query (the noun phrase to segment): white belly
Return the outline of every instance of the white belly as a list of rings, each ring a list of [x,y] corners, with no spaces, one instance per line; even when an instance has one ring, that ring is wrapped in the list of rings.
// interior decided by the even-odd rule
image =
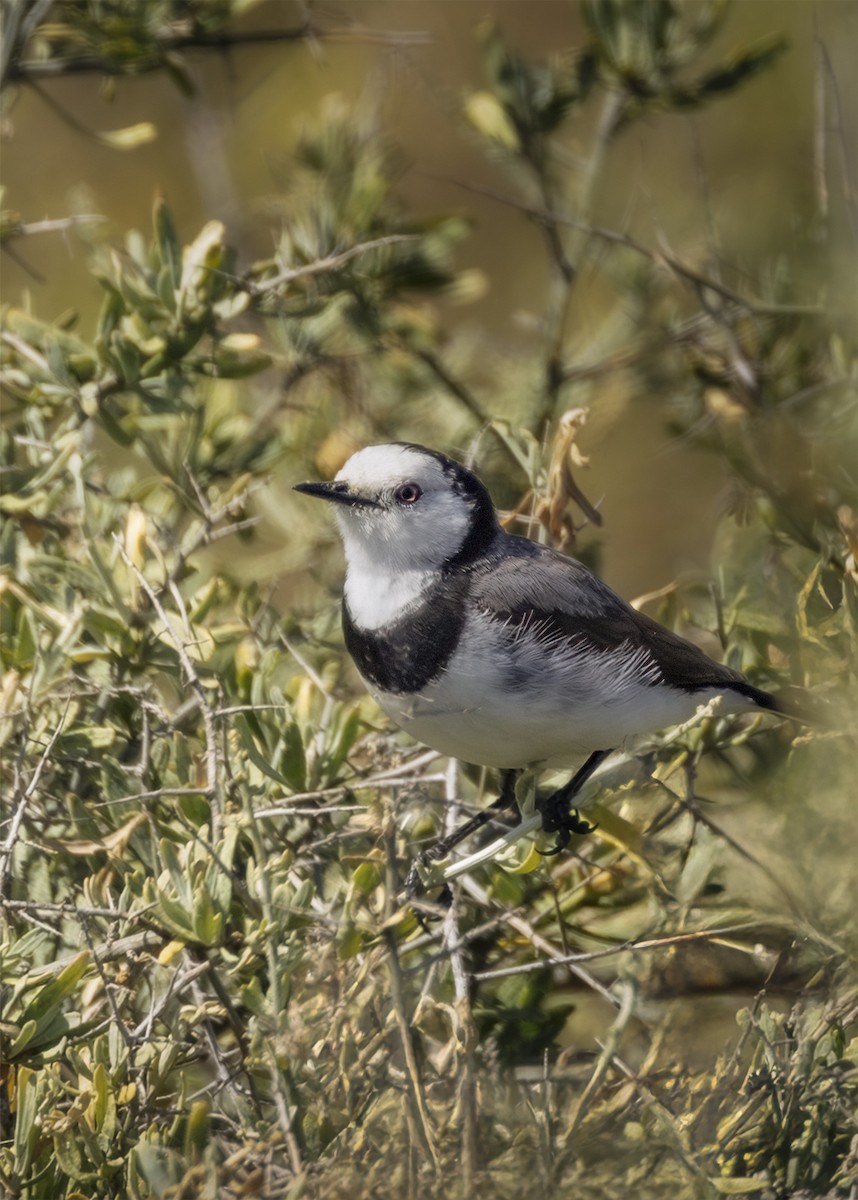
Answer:
[[[498,641],[478,626],[469,625],[458,649],[445,670],[415,698],[383,692],[367,684],[383,711],[412,737],[439,752],[472,763],[498,768],[533,766],[571,767],[595,750],[617,749],[630,738],[688,720],[717,690],[688,693],[649,681],[647,666],[625,648],[607,653],[562,648],[549,655],[544,646],[522,640],[512,660],[498,654]],[[752,706],[739,695],[727,693],[724,711],[739,711]]]

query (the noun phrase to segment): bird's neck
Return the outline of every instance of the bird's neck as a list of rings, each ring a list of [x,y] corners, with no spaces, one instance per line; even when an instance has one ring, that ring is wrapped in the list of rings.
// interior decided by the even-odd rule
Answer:
[[[426,569],[394,567],[385,569],[376,563],[369,563],[360,556],[350,556],[345,583],[344,596],[351,618],[355,625],[364,630],[374,630],[395,621],[420,604],[437,573]]]

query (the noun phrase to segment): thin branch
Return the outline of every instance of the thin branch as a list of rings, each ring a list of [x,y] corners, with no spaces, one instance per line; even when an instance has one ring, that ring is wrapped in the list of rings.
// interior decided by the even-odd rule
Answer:
[[[630,979],[624,979],[620,987],[621,997],[618,1003],[619,1010],[609,1030],[607,1038],[588,1082],[576,1101],[572,1116],[562,1139],[564,1143],[572,1141],[584,1117],[587,1103],[597,1089],[608,1070],[618,1049],[623,1035],[634,1013],[636,994],[636,987]]]
[[[11,819],[9,831],[6,838],[0,847],[0,902],[4,897],[15,844],[30,800],[34,794],[54,746],[62,732],[71,702],[70,696],[57,726],[42,753],[27,786],[17,797],[17,803]]]
[[[692,942],[713,941],[734,934],[759,929],[759,922],[749,921],[713,929],[656,938],[636,940],[631,939],[613,946],[591,951],[558,955],[508,967],[476,973],[472,977],[477,982],[540,971],[547,967],[564,966],[574,963],[589,962],[629,952],[657,950],[664,947]]]
[[[616,1054],[616,1047],[611,1047],[611,1064],[620,1071],[635,1087],[640,1093],[647,1106],[656,1118],[678,1158],[694,1177],[701,1189],[699,1193],[706,1200],[717,1200],[722,1193],[715,1189],[707,1172],[697,1161],[687,1145],[687,1126],[685,1116],[675,1114],[665,1101],[656,1096],[640,1077]]]
[[[211,964],[206,960],[188,969],[182,974],[174,973],[166,989],[160,998],[156,999],[156,992],[152,992],[152,1004],[146,1016],[130,1033],[130,1037],[135,1040],[141,1040],[148,1043],[152,1039],[154,1023],[164,1011],[171,1000],[179,996],[183,990],[202,975],[208,972]]]
[[[455,995],[456,1033],[460,1064],[459,1101],[462,1118],[462,1181],[464,1196],[474,1195],[475,1176],[480,1166],[479,1119],[477,1068],[475,1052],[479,1039],[471,1004],[471,984],[462,949],[457,898],[454,891],[443,927],[444,949],[449,955]],[[451,758],[446,777],[446,797],[449,803],[445,824],[445,835],[451,835],[458,824],[457,783],[458,763]]]
[[[100,214],[79,214],[62,218],[50,219],[25,223],[21,222],[16,222],[6,227],[3,231],[0,243],[5,249],[7,240],[18,237],[38,235],[44,233],[65,231],[77,225],[99,223],[105,222],[107,218]]]
[[[216,540],[233,534],[258,523],[258,518],[254,517],[239,520],[222,529],[217,528],[222,521],[241,511],[249,498],[264,485],[262,480],[253,481],[218,508],[212,509],[186,461],[183,465],[196,497],[203,520],[203,526],[193,534],[185,545],[181,546],[162,590],[166,590],[181,577],[188,559],[198,550]]]
[[[163,69],[168,56],[179,51],[198,50],[227,50],[253,45],[305,41],[322,41],[332,43],[354,43],[397,47],[432,44],[429,33],[371,30],[358,26],[322,30],[308,21],[290,29],[236,30],[211,33],[196,31],[189,33],[168,33],[156,37],[154,49],[146,56],[145,51],[133,63],[114,61],[95,55],[81,55],[74,57],[39,60],[31,59],[9,64],[4,82],[30,82],[39,78],[54,78],[67,75],[94,73],[110,76],[132,76]]]
[[[79,906],[69,902],[61,903],[43,902],[31,900],[22,900],[0,899],[0,906],[12,911],[53,913],[59,916],[101,918],[121,922],[139,919],[146,913],[151,911],[155,906],[154,902],[137,909],[124,912],[112,908],[97,906]],[[57,933],[56,928],[52,932]]]
[[[114,992],[115,985],[106,975],[103,962],[93,954],[94,947],[90,933],[86,917],[82,917],[79,923],[79,927],[91,956],[100,980],[105,998],[111,1014],[112,1022],[125,1044],[127,1050],[133,1049],[135,1038],[129,1030],[119,1010]]]
[[[437,1174],[441,1168],[431,1126],[422,1075],[416,1054],[410,1021],[408,1016],[402,970],[396,932],[391,923],[396,897],[396,857],[395,832],[392,821],[388,820],[385,839],[387,853],[385,899],[386,919],[382,927],[383,939],[386,947],[392,1009],[399,1034],[405,1060],[408,1089],[410,1122],[414,1136]]]
[[[523,936],[544,953],[552,957],[563,957],[557,955],[557,947],[539,933],[531,923],[523,918],[511,913],[507,918],[507,924]],[[571,975],[579,980],[602,997],[613,1007],[618,1006],[619,1002],[616,996],[597,979],[582,967],[572,961],[563,964]],[[476,900],[482,905],[488,907],[491,902],[487,891],[468,875],[463,878],[461,886]]]
[[[437,356],[431,350],[404,345],[403,348],[425,364],[444,386],[451,395],[460,401],[473,418],[482,424],[487,424],[489,429],[494,432],[501,443],[507,449],[506,444],[490,423],[490,417],[484,413],[480,404],[470,391],[458,380],[449,371]]]
[[[137,803],[143,801],[158,800],[169,797],[198,796],[204,794],[204,789],[199,787],[173,786],[166,786],[161,788],[129,794],[111,799],[93,803],[92,808],[103,808],[125,803]],[[221,715],[218,711],[215,715]]]
[[[242,281],[242,286],[253,296],[264,295],[281,285],[301,278],[338,270],[353,259],[373,250],[392,245],[420,241],[420,234],[393,234],[357,244],[343,251],[332,254],[299,267],[281,269],[277,274],[258,283],[246,280]]]
[[[564,213],[550,212],[492,188],[471,184],[452,177],[433,175],[429,177],[444,180],[464,190],[487,197],[516,210],[536,221],[544,222],[549,219],[579,230],[603,241],[626,248],[656,265],[662,265],[698,287],[709,289],[754,315],[776,315],[821,316],[825,311],[817,305],[792,305],[770,304],[758,299],[749,299],[722,284],[698,273],[664,250],[652,250],[628,234],[579,219]]]
[[[545,162],[532,156],[530,161],[535,171],[544,214],[542,226],[556,274],[554,292],[545,320],[547,353],[545,367],[544,404],[535,424],[537,434],[546,429],[555,412],[560,391],[563,385],[562,364],[566,330],[576,284],[580,277],[580,269],[590,234],[572,238],[571,255],[567,250],[560,232],[566,222],[558,219],[552,182]],[[576,206],[579,213],[586,219],[589,215],[598,179],[603,169],[607,151],[627,102],[623,91],[609,91],[605,98]]]
[[[834,131],[837,136],[837,143],[841,166],[843,193],[850,221],[851,231],[854,239],[858,240],[858,195],[856,195],[856,175],[854,163],[850,161],[850,148],[851,143],[846,134],[838,81],[827,48],[823,42],[819,41],[818,45],[829,78],[835,117]]]
[[[158,596],[142,572],[127,554],[120,538],[114,534],[114,543],[121,557],[147,596],[175,647],[187,679],[197,696],[204,725],[206,746],[207,776],[206,786],[203,790],[209,799],[211,807],[211,832],[212,842],[215,846],[220,838],[222,821],[221,802],[218,786],[218,756],[216,720],[198,675],[182,640],[165,610]]]
[[[153,949],[163,947],[169,940],[168,934],[148,929],[135,934],[98,944],[91,949],[92,957],[102,963],[124,959]],[[58,975],[73,961],[78,957],[80,950],[76,950],[70,956],[33,968],[21,979],[16,980],[16,986],[22,990],[42,984],[50,977]]]

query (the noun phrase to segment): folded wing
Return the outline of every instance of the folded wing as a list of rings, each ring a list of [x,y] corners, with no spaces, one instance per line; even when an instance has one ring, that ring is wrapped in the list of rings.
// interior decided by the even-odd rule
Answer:
[[[640,682],[654,686],[668,686],[687,692],[715,689],[732,691],[763,708],[776,710],[775,698],[747,682],[740,673],[713,661],[701,649],[634,609],[580,563],[523,539],[509,538],[507,554],[474,583],[472,598],[485,614],[516,634],[538,639],[552,653],[562,652],[564,645],[577,653],[589,650],[622,664],[634,663]]]

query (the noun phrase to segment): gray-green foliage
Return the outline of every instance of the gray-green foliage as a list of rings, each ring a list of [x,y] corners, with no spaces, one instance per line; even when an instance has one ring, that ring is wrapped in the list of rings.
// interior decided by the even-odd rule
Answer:
[[[768,59],[759,51],[706,71],[695,62],[724,12],[704,5],[693,22],[677,4],[587,4],[589,44],[547,65],[526,61],[494,28],[483,31],[488,87],[464,104],[487,155],[502,158],[528,219],[540,221],[553,280],[540,342],[523,362],[487,368],[446,337],[429,300],[467,287],[453,261],[464,220],[417,220],[397,198],[391,147],[334,101],[300,142],[285,197],[277,256],[241,267],[216,221],[182,247],[165,202],[156,200],[152,233],[93,247],[91,270],[105,291],[96,328],[7,308],[2,333],[2,823],[0,827],[0,1034],[2,1053],[0,1176],[8,1193],[29,1198],[264,1194],[578,1196],[850,1195],[855,1187],[856,1038],[849,741],[842,717],[851,694],[857,621],[854,359],[843,322],[827,315],[818,251],[726,283],[621,236],[586,228],[589,183],[575,204],[553,142],[591,102],[604,105],[597,160],[639,114],[733,91]],[[274,603],[251,565],[260,491],[273,469],[303,478],[310,446],[333,459],[357,437],[389,436],[418,418],[438,442],[493,416],[485,463],[516,502],[529,485],[533,509],[554,536],[572,530],[578,465],[563,408],[600,398],[589,382],[622,367],[640,390],[659,393],[678,435],[708,445],[731,472],[734,504],[719,526],[713,585],[670,591],[662,618],[713,632],[726,656],[765,686],[805,683],[831,702],[823,727],[792,737],[719,719],[653,740],[643,757],[624,760],[594,807],[600,833],[570,856],[483,868],[459,887],[452,916],[425,936],[397,897],[408,859],[441,822],[444,779],[349,685],[328,602],[300,620],[289,594]],[[621,295],[634,336],[605,345],[603,361],[578,363],[565,321],[585,267]],[[683,996],[739,979],[762,990],[723,1053],[702,1066],[694,1042],[706,1033],[691,1001],[695,1038],[682,1040]],[[758,801],[742,825],[702,796],[746,797],[752,785]],[[307,529],[290,528],[290,562],[320,569]],[[490,795],[490,783],[467,772],[446,787],[472,802]],[[289,408],[263,391],[273,377],[289,399],[314,401]],[[790,1005],[764,994],[767,979],[792,990]],[[597,1031],[574,1024],[595,996]],[[352,393],[370,396],[357,418],[348,411]]]

